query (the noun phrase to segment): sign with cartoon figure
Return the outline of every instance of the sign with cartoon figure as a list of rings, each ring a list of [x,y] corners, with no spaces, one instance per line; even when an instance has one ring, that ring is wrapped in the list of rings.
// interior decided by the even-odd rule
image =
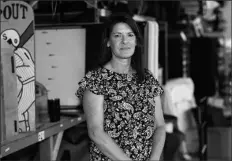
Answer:
[[[15,67],[16,78],[17,84],[17,92],[18,122],[19,120],[18,129],[19,132],[26,132],[35,130],[35,69],[34,58],[35,60],[34,53],[34,15],[33,10],[30,5],[25,2],[19,1],[10,1],[2,2],[1,0],[0,16],[1,26],[0,30],[1,36],[1,50],[4,48],[3,52],[0,53],[3,54],[4,50],[8,48],[8,49],[13,51]]]

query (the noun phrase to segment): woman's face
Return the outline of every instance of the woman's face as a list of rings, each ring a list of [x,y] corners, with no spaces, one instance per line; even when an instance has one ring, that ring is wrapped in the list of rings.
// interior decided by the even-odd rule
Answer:
[[[136,45],[136,37],[130,26],[125,23],[118,23],[116,24],[115,24],[110,35],[109,41],[107,42],[107,46],[110,47],[111,47],[112,55],[113,53],[112,57],[116,57],[122,59],[126,59],[131,58],[131,57],[134,53]]]

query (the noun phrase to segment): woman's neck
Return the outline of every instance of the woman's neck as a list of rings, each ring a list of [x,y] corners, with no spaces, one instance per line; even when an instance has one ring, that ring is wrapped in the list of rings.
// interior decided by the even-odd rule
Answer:
[[[109,67],[114,71],[120,73],[130,73],[132,72],[131,63],[131,59],[126,59],[122,60],[112,59],[109,63]]]

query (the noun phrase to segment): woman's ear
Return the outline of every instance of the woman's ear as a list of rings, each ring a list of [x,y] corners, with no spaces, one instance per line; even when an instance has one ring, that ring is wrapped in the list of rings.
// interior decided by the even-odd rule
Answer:
[[[108,40],[107,43],[107,47],[110,47],[110,44]]]

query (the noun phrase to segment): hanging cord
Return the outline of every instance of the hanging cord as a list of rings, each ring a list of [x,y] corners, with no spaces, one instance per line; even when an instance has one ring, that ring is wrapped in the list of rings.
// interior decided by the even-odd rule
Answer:
[[[99,8],[90,2],[88,1],[90,0],[84,0],[85,3],[89,5],[89,6],[95,8],[93,9],[97,9]]]
[[[138,13],[136,14],[140,15],[142,13],[144,4],[144,0],[140,0],[140,4],[138,9]]]
[[[52,18],[55,16],[57,7],[57,0],[56,0],[55,4],[55,8],[53,5],[54,0],[51,1],[52,13]]]

